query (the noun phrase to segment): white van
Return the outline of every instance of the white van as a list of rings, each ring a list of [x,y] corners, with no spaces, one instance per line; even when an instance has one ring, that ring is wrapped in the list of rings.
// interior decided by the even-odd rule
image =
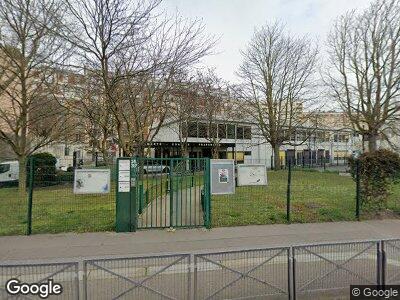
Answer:
[[[9,183],[17,182],[19,177],[19,162],[17,161],[8,161],[0,163],[0,185],[6,184]]]

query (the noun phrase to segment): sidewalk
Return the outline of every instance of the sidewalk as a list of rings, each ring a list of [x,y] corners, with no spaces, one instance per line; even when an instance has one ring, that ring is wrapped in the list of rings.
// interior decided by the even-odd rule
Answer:
[[[353,222],[318,223],[309,224],[269,225],[217,228],[211,230],[199,229],[181,229],[171,232],[164,230],[146,230],[133,233],[87,233],[77,234],[69,233],[65,234],[0,237],[0,262],[30,260],[66,260],[74,258],[88,258],[122,256],[145,255],[161,253],[178,253],[195,252],[280,246],[326,242],[377,239],[400,238],[400,220],[371,220],[373,221]]]

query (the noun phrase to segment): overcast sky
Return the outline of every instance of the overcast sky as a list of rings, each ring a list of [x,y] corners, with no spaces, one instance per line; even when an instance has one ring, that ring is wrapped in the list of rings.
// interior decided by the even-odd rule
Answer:
[[[317,40],[323,46],[333,21],[338,16],[352,9],[363,9],[372,1],[368,0],[164,0],[162,6],[167,12],[174,13],[178,11],[183,17],[202,19],[208,33],[219,37],[219,43],[215,51],[219,53],[205,59],[204,63],[209,66],[215,67],[219,75],[226,80],[233,82],[237,81],[234,74],[241,62],[241,57],[239,50],[244,48],[252,36],[255,27],[259,27],[268,22],[281,21],[285,23],[290,31],[295,34],[309,34]]]

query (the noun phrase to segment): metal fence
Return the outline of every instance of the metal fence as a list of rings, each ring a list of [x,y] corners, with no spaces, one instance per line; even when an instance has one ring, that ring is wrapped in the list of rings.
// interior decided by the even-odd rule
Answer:
[[[380,258],[380,243],[375,241],[367,242],[332,244],[298,246],[293,248],[293,257],[294,291],[296,299],[305,299],[327,297],[337,298],[349,296],[349,284],[354,284],[375,285],[380,284],[380,280],[381,272],[380,267],[381,263]]]
[[[56,165],[47,165],[42,160],[35,158],[28,161],[26,168],[26,191],[18,188],[18,180],[0,186],[0,235],[7,235],[41,233],[55,233],[72,231],[76,232],[97,231],[112,231],[115,227],[115,165],[97,167],[93,164],[81,164],[74,166],[64,167],[63,160],[58,160]],[[109,194],[76,194],[73,190],[75,169],[86,169],[109,169],[111,174],[111,188]]]
[[[57,283],[61,283],[64,289],[61,299],[136,299],[274,299],[349,299],[349,286],[361,284],[371,285],[400,284],[400,240],[384,240],[382,241],[363,241],[304,245],[289,247],[251,249],[209,253],[181,254],[87,260],[81,261],[82,274],[79,289],[78,274],[78,263],[64,263],[16,265],[0,265],[0,298],[11,298],[4,289],[5,283],[11,278],[19,278],[21,282],[36,283],[52,279]]]
[[[243,251],[236,251],[201,254],[195,254],[194,259],[195,266],[194,277],[194,299],[242,299],[246,298],[257,299],[264,299],[273,296],[274,299],[288,299],[290,293],[289,289],[290,285],[290,281],[288,269],[289,261],[289,248],[277,248],[273,249],[259,249]]]
[[[171,255],[144,257],[114,259],[92,260],[84,262],[85,290],[85,299],[189,299],[191,293],[190,268],[190,254],[183,254],[181,255]]]
[[[55,263],[14,265],[8,264],[4,265],[0,265],[0,299],[41,299],[38,294],[34,297],[31,295],[27,296],[21,295],[17,295],[13,296],[7,293],[6,286],[7,281],[11,279],[17,279],[22,283],[45,283],[50,280],[61,285],[62,287],[62,293],[56,297],[59,299],[79,299],[79,289],[78,266],[78,262],[68,262],[64,263]]]
[[[358,220],[363,211],[363,207],[360,201],[360,186],[350,174],[326,168],[304,168],[300,166],[288,165],[285,169],[267,172],[268,185],[237,186],[234,194],[208,196],[205,192],[209,187],[206,159],[175,159],[137,159],[141,164],[143,172],[136,177],[136,205],[137,213],[136,228],[194,227],[199,226],[214,227],[256,224],[295,223]],[[116,227],[116,165],[100,166],[86,164],[74,166],[78,168],[111,169],[111,188],[109,194],[77,194],[73,192],[74,169],[70,167],[65,168],[45,167],[33,161],[27,167],[28,178],[26,192],[20,193],[17,186],[0,186],[0,235],[14,235],[18,234],[96,231],[114,231]],[[392,188],[392,195],[388,199],[387,208],[395,212],[400,212],[400,189],[398,184]],[[259,160],[245,162],[261,164],[268,168],[265,162]]]

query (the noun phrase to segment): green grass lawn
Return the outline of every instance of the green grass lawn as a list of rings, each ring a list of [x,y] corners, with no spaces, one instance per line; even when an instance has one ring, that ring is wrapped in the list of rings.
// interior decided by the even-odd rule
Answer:
[[[51,187],[35,188],[33,200],[33,233],[83,232],[94,231],[113,231],[115,227],[115,182],[110,193],[105,195],[74,195],[71,182]],[[291,219],[293,223],[355,220],[355,184],[351,177],[340,176],[335,173],[325,173],[295,170],[292,177],[291,210]],[[287,171],[268,172],[268,186],[260,187],[253,186],[237,187],[235,195],[212,196],[212,222],[214,227],[259,224],[286,223],[286,215]],[[9,235],[24,234],[26,230],[27,208],[27,197],[20,196],[16,188],[0,188],[0,235]],[[143,181],[144,190],[149,189],[150,198],[165,194],[165,190],[154,190],[154,186],[161,182],[166,185],[165,177],[161,178],[154,178],[150,176]],[[394,185],[392,189],[392,194],[389,199],[388,206],[394,213],[400,214],[400,185]],[[181,180],[176,178],[176,186],[183,188],[191,186],[191,177]],[[202,176],[196,175],[194,179],[194,185],[202,185]]]

